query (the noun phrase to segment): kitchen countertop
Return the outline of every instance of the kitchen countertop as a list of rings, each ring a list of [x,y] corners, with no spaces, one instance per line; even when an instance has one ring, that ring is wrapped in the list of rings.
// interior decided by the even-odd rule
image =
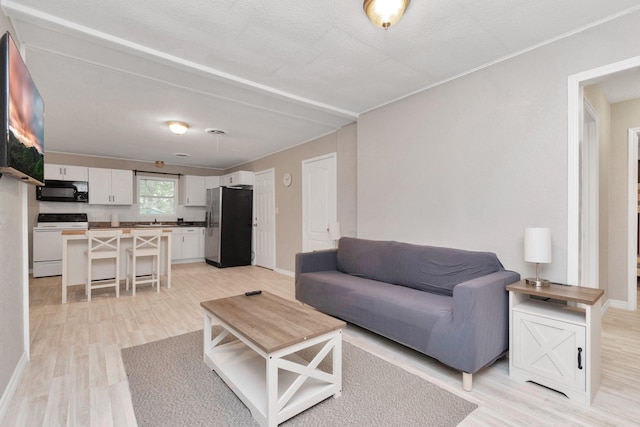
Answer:
[[[162,221],[159,226],[151,226],[149,222],[141,222],[121,221],[119,227],[112,227],[110,222],[109,221],[105,222],[89,222],[89,229],[108,228],[112,228],[117,229],[124,228],[140,228],[145,226],[152,227],[181,227],[204,227],[205,225],[204,221],[193,221],[180,223],[174,222],[166,222]]]
[[[108,230],[122,230],[124,234],[130,234],[132,229],[159,229],[163,232],[171,233],[173,230],[170,228],[154,227],[150,226],[146,227],[142,226],[136,227],[99,227],[93,229]],[[63,230],[62,233],[63,236],[68,235],[85,235],[87,230]]]

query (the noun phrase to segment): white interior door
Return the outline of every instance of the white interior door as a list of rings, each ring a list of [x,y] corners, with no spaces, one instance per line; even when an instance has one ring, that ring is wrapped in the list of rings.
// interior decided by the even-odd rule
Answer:
[[[254,192],[254,216],[253,220],[254,234],[254,242],[255,264],[270,269],[275,269],[275,194],[274,171],[273,169],[255,173]]]
[[[333,248],[335,243],[329,239],[328,224],[337,220],[337,189],[336,166],[336,153],[330,154],[303,161],[302,167],[303,181],[303,252]]]

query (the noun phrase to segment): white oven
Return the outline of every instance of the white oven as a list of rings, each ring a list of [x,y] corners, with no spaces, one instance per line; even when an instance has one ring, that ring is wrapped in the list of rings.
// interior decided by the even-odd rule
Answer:
[[[33,277],[55,276],[62,274],[62,231],[67,230],[88,229],[87,214],[39,214],[37,226],[33,230]]]

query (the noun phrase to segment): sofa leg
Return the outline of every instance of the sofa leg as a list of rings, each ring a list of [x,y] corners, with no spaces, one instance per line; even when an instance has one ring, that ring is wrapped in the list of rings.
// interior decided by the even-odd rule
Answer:
[[[463,389],[468,392],[472,391],[472,375],[473,374],[464,372],[462,373],[463,379]]]

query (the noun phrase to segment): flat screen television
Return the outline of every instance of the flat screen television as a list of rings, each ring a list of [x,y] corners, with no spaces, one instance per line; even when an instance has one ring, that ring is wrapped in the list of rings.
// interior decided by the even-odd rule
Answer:
[[[44,103],[17,48],[10,34],[6,32],[0,40],[0,173],[7,174],[34,185],[44,185]]]

